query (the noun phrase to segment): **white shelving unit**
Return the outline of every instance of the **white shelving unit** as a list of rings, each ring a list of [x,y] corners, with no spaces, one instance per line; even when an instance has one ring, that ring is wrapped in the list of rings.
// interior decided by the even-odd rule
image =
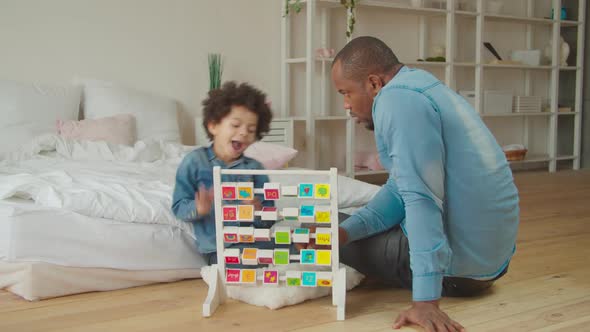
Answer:
[[[530,149],[525,160],[512,163],[516,167],[546,165],[549,172],[556,171],[564,161],[573,169],[578,169],[580,164],[584,33],[586,0],[504,0],[501,13],[489,13],[486,0],[429,0],[430,8],[414,8],[409,0],[357,0],[355,33],[359,35],[375,35],[389,44],[403,64],[428,70],[454,90],[475,90],[475,108],[501,145],[520,143]],[[346,10],[338,0],[303,0],[304,7],[301,13],[282,17],[282,94],[281,117],[292,117],[301,122],[300,128],[305,128],[305,133],[295,133],[307,137],[303,153],[306,167],[325,169],[335,165],[348,176],[355,177],[388,173],[383,171],[354,170],[356,147],[375,149],[368,131],[358,128],[342,109],[341,101],[331,85],[330,69],[333,58],[316,59],[315,50],[321,47],[333,48],[337,51],[348,41],[344,36],[346,29]],[[484,108],[484,90],[512,89],[517,96],[541,96],[546,112],[532,113],[488,114]],[[492,57],[482,44],[489,40],[504,57],[513,49],[539,49],[543,52],[547,42],[552,41],[550,61],[537,66],[489,63]],[[571,50],[567,66],[560,66],[560,36],[565,34],[570,37],[568,41]],[[430,56],[429,49],[435,45],[445,46],[445,62],[415,61]],[[550,18],[551,8],[562,8],[562,4],[568,11],[568,19]],[[400,32],[409,35],[396,41],[390,36]],[[569,107],[572,112],[557,112],[561,106]],[[559,89],[569,81],[572,89]],[[387,15],[396,15],[394,20],[383,19]],[[296,26],[304,29],[305,33],[297,33]],[[294,77],[304,69],[304,77]],[[379,24],[392,24],[385,28]]]

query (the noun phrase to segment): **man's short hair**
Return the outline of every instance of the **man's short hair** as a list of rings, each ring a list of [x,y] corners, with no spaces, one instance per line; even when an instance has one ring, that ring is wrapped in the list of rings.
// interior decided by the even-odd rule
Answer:
[[[340,60],[344,77],[356,81],[361,81],[371,74],[379,74],[391,72],[400,62],[393,52],[384,42],[377,38],[368,36],[361,36],[352,40],[340,50],[334,59],[332,66]]]

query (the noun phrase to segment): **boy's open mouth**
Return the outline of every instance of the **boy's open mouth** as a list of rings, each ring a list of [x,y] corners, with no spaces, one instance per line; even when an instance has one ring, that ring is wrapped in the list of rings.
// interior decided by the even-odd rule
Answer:
[[[235,151],[240,151],[242,149],[243,145],[243,143],[238,141],[232,141],[232,146]]]

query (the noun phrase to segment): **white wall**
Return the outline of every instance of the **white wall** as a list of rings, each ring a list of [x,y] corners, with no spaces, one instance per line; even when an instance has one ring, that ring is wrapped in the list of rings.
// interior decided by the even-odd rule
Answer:
[[[193,143],[193,122],[190,116],[201,113],[200,104],[208,89],[207,53],[221,52],[225,63],[224,80],[249,81],[267,93],[275,105],[280,105],[280,25],[282,1],[274,0],[0,0],[0,78],[47,83],[69,83],[75,75],[113,81],[128,86],[146,90],[178,100],[182,107],[181,126],[185,143]]]

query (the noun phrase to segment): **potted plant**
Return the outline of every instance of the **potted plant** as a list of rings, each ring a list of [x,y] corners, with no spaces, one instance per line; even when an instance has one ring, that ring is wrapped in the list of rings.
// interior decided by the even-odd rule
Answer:
[[[211,53],[208,55],[209,77],[209,90],[219,89],[221,86],[221,80],[223,69],[223,65],[222,61],[221,54],[217,53]]]

